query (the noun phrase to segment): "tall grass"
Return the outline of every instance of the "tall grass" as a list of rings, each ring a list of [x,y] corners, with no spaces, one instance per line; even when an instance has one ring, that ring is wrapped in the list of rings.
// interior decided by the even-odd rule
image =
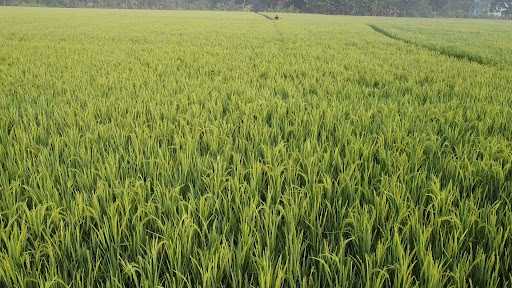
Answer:
[[[407,44],[414,45],[418,47],[428,49],[435,53],[445,56],[473,62],[478,63],[483,65],[487,64],[494,65],[494,57],[486,58],[478,54],[474,54],[466,51],[455,46],[446,46],[446,44],[440,41],[439,41],[434,45],[413,40],[404,38],[397,34],[384,29],[374,24],[369,24],[369,27],[373,29],[374,31],[394,40],[401,41]],[[417,33],[422,33],[418,31]]]
[[[469,287],[504,287],[512,285],[512,181],[511,70],[461,61],[383,37],[368,27],[368,18],[359,18],[285,14],[275,23],[251,13],[33,9],[1,8],[0,17],[0,129],[0,287]]]
[[[498,21],[478,19],[467,20],[451,19],[409,19],[405,18],[398,20],[388,21],[381,17],[379,20],[374,19],[370,24],[373,29],[389,37],[428,49],[438,53],[453,57],[471,61],[486,65],[502,66],[506,70],[512,64],[510,55],[512,51],[512,33],[510,33],[510,25],[509,21]]]

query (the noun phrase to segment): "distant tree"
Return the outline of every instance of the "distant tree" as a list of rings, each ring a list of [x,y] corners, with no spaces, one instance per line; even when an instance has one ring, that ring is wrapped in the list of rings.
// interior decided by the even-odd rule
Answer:
[[[448,4],[449,0],[431,0],[430,3],[431,6],[433,11],[437,13],[442,12]]]
[[[508,16],[508,17],[512,16],[512,0],[494,0],[491,4],[491,11],[494,12],[500,12],[502,16]]]
[[[421,16],[425,17],[434,16],[448,16],[455,17],[476,16],[488,11],[500,13],[505,16],[512,16],[512,0],[0,0],[5,5],[31,5],[70,7],[140,8],[159,9],[242,9],[249,7],[256,12],[269,9],[278,10],[282,9],[306,12],[333,14],[392,16]]]

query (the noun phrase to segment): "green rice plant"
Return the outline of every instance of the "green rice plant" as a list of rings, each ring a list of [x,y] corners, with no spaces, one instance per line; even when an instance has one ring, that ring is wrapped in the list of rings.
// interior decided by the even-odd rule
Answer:
[[[282,13],[278,22],[246,12],[165,11],[23,8],[0,8],[0,223],[0,287],[508,287],[512,285],[512,121],[512,72],[506,64],[512,59],[507,49],[512,45],[506,22],[444,19],[391,19]],[[482,63],[453,56],[451,50],[479,56]]]

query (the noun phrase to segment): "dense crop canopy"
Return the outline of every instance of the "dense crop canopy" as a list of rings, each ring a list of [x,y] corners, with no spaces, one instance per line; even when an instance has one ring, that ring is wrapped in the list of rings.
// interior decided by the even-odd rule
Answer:
[[[512,55],[484,41],[492,36],[509,52],[512,45],[510,23],[493,21],[441,20],[434,26],[425,28],[425,21],[284,14],[276,22],[252,13],[1,8],[0,17],[0,287],[350,287],[500,287],[512,285],[512,72],[505,63],[512,63]],[[454,47],[497,62],[481,63],[437,52],[435,47]],[[501,28],[505,37],[495,34],[461,33],[478,25],[484,31]]]

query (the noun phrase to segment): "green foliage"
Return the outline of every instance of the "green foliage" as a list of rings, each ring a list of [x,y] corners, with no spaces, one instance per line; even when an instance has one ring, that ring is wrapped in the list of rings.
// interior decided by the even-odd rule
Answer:
[[[384,16],[429,17],[441,16],[446,17],[509,17],[511,9],[503,8],[511,1],[471,0],[175,0],[174,0],[0,0],[0,5],[25,6],[36,6],[88,8],[112,8],[135,9],[163,9],[216,10],[263,11],[298,12],[332,14],[359,15]],[[498,14],[489,14],[498,12]]]
[[[0,233],[0,287],[483,287],[507,287],[512,285],[512,183],[512,72],[506,65],[484,65],[449,56],[377,34],[368,24],[397,28],[402,23],[376,18],[284,14],[279,21],[269,21],[254,13],[39,9],[33,8],[0,8]],[[472,21],[439,21],[441,27],[468,27]],[[470,34],[471,43],[483,48],[482,34]],[[408,29],[424,29],[422,22],[407,20]],[[488,21],[481,26],[504,27],[506,23]],[[511,61],[504,53],[495,58]],[[445,35],[438,42],[458,37]]]
[[[394,21],[387,21],[383,20],[373,24],[373,28],[391,38],[402,41],[450,56],[461,58],[483,64],[508,67],[512,64],[512,34],[509,30],[509,25],[498,21],[480,20],[468,20],[464,21],[450,20],[424,19],[397,19]]]

